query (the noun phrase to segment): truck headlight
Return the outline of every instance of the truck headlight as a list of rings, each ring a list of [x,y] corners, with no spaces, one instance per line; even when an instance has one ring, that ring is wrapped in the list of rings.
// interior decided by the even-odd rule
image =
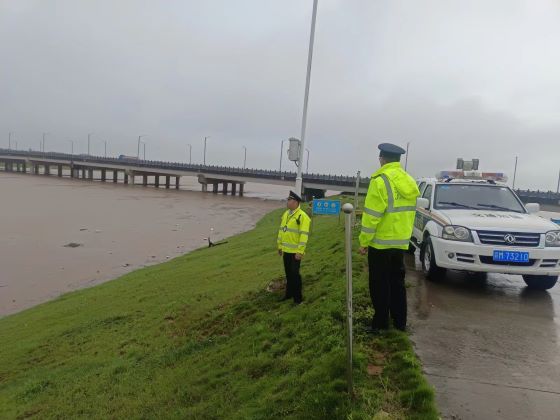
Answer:
[[[560,231],[551,231],[546,233],[545,242],[545,246],[552,247],[560,247]]]
[[[443,228],[443,233],[442,238],[450,240],[468,242],[472,242],[472,236],[469,229],[461,226],[448,225]]]

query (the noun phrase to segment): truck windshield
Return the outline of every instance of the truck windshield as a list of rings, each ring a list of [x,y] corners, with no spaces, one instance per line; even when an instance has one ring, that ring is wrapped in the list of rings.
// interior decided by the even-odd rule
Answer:
[[[510,189],[506,187],[493,185],[467,184],[441,184],[436,186],[434,205],[435,209],[471,209],[495,211],[508,211],[522,213],[526,212],[516,197]]]

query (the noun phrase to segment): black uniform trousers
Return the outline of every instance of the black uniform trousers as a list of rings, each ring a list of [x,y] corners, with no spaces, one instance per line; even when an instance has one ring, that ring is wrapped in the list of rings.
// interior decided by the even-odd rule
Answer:
[[[407,315],[407,306],[405,282],[404,250],[398,249],[377,249],[370,247],[368,248],[369,282],[370,294],[373,306],[375,312],[373,318],[372,327],[379,329],[388,329],[389,325],[389,316],[392,318],[394,327],[400,330],[406,329]]]
[[[301,261],[295,260],[295,253],[289,253],[283,252],[283,259],[287,282],[285,298],[293,298],[295,303],[302,303],[302,282],[300,272],[299,273]]]

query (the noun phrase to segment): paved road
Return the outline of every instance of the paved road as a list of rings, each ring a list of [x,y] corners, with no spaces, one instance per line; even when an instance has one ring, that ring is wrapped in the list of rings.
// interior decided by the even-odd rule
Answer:
[[[560,283],[547,292],[529,291],[520,276],[490,275],[486,282],[477,281],[464,274],[453,273],[440,283],[425,281],[421,273],[419,260],[407,255],[407,281],[412,287],[408,289],[410,323],[416,350],[423,363],[426,376],[436,390],[438,403],[444,419],[560,419]]]

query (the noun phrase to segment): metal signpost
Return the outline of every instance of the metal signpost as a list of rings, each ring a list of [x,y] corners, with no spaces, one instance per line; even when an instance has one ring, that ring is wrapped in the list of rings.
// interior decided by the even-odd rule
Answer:
[[[347,370],[348,392],[351,396],[353,392],[352,354],[353,350],[353,319],[352,296],[352,226],[353,206],[349,202],[343,205],[343,210],[345,214],[345,237],[346,259],[346,273],[347,285],[346,292],[347,314]]]

